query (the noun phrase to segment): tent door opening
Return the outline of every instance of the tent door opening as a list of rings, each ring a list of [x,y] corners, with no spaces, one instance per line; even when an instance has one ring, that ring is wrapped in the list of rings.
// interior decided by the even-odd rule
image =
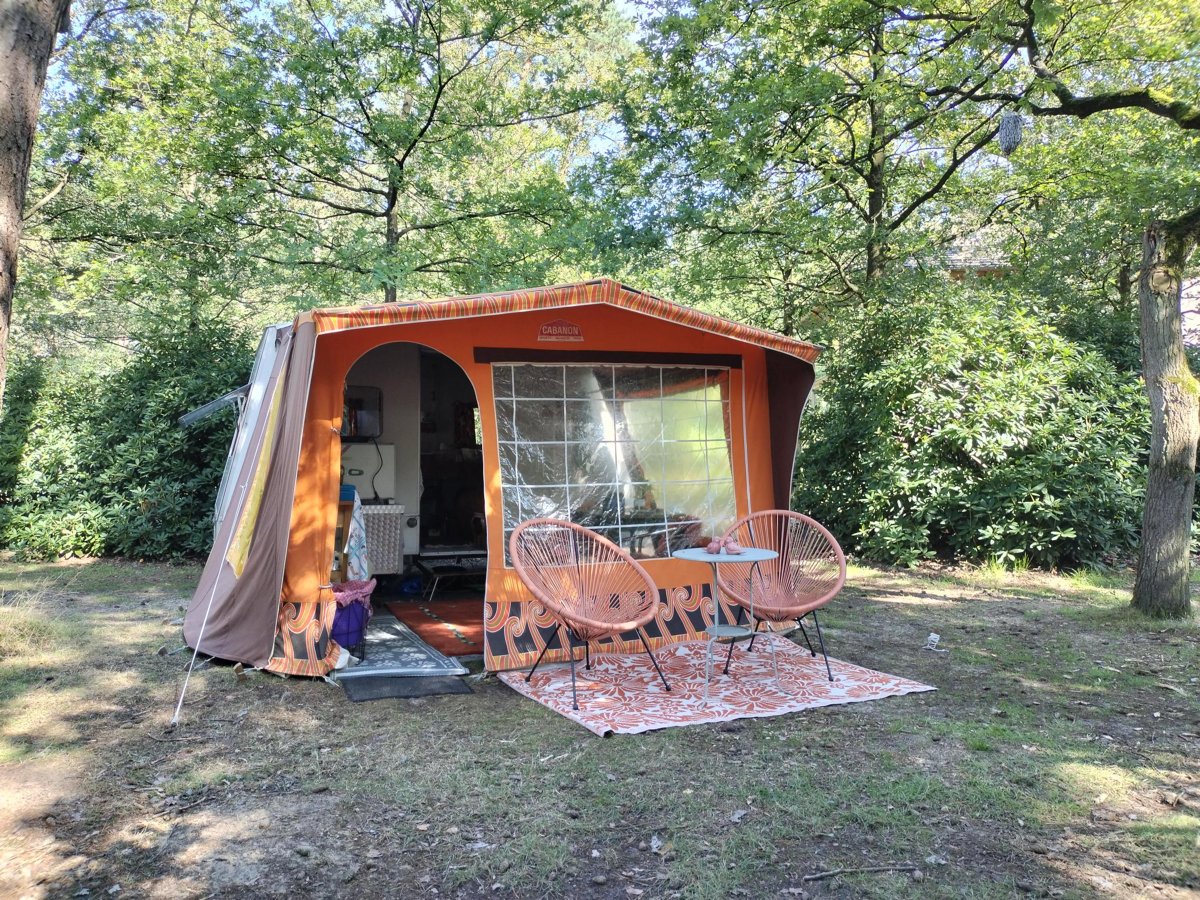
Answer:
[[[342,484],[354,484],[363,504],[369,545],[375,522],[393,521],[400,534],[400,548],[368,548],[374,574],[384,575],[404,572],[418,557],[472,554],[485,559],[484,479],[477,402],[473,386],[460,367],[444,355],[415,343],[397,342],[376,347],[357,360],[346,375],[347,418],[353,406],[357,428],[342,427]]]
[[[486,526],[484,514],[484,480],[479,412],[474,388],[461,368],[444,355],[423,347],[420,353],[420,446],[419,459],[421,488],[419,509],[420,519],[419,552],[422,557],[455,556],[465,554],[483,554],[486,549]]]

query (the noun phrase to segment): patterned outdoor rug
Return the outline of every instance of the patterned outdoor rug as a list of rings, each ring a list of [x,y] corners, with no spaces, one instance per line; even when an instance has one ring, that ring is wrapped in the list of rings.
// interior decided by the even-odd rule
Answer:
[[[728,676],[721,673],[727,648],[717,645],[708,701],[704,702],[706,641],[671,644],[655,653],[672,689],[666,692],[646,654],[595,655],[590,673],[576,663],[579,711],[572,710],[570,667],[563,663],[539,668],[528,685],[523,671],[500,672],[499,678],[514,689],[601,736],[611,733],[634,734],[661,728],[727,721],[740,718],[774,716],[822,706],[860,702],[935,689],[927,685],[830,658],[834,681],[828,680],[823,659],[779,636],[775,640],[780,678],[774,679],[770,651],[760,639],[752,652],[736,648]]]
[[[339,680],[358,677],[386,675],[403,676],[438,676],[467,674],[468,670],[422,641],[412,630],[387,613],[376,612],[369,623],[366,634],[366,658],[358,665],[336,672],[333,677]]]

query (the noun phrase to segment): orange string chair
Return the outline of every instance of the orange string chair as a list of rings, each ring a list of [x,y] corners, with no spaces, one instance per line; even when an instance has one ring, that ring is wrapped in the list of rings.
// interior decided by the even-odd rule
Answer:
[[[833,680],[816,611],[831,601],[843,587],[846,577],[846,559],[836,539],[819,523],[805,515],[783,510],[771,510],[754,513],[737,521],[724,536],[735,538],[742,546],[776,550],[778,558],[750,566],[722,566],[717,577],[723,594],[738,604],[737,625],[750,605],[750,578],[754,576],[753,607],[754,631],[765,621],[776,623],[796,621],[812,655],[817,656],[802,620],[811,614],[829,679]]]
[[[586,668],[590,669],[590,642],[636,630],[667,691],[671,690],[648,644],[643,627],[654,618],[660,602],[658,589],[649,574],[623,548],[582,526],[558,519],[538,518],[521,523],[510,536],[510,558],[519,578],[536,598],[558,619],[554,633],[525,679],[529,681],[556,637],[570,655],[574,710],[578,708],[575,679],[575,649],[581,642],[585,650]],[[562,643],[561,632],[565,625],[568,643]]]

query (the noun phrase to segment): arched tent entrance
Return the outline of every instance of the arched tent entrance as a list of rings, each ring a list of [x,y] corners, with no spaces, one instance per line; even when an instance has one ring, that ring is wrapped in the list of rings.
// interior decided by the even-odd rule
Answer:
[[[494,670],[530,665],[553,629],[505,560],[505,537],[524,516],[547,513],[547,505],[601,528],[642,554],[666,604],[650,632],[652,644],[692,639],[712,622],[712,598],[702,571],[670,556],[677,540],[699,540],[723,522],[756,510],[788,506],[800,415],[813,381],[819,347],[678,306],[607,279],[590,282],[461,298],[307,312],[285,332],[244,463],[236,473],[233,500],[185,620],[185,638],[205,652],[292,674],[325,675],[340,652],[329,636],[334,604],[330,580],[340,488],[346,383],[354,365],[372,351],[399,342],[422,345],[452,360],[468,377],[479,403],[488,568],[485,605],[486,666]],[[545,447],[531,468],[521,447],[533,443]],[[613,445],[582,458],[576,452],[598,443]],[[536,487],[527,510],[525,487]]]
[[[391,342],[369,349],[347,371],[341,431],[341,507],[348,521],[354,514],[348,485],[357,491],[365,541],[355,543],[379,583],[374,595],[377,607],[383,606],[434,647],[450,655],[482,654],[483,592],[479,583],[487,569],[487,527],[481,425],[477,394],[469,376],[454,360],[433,348],[414,342]]]
[[[365,506],[398,506],[396,517],[403,537],[402,558],[373,559],[373,574],[395,574],[402,571],[405,558],[447,556],[472,552],[486,553],[486,525],[479,406],[475,389],[467,374],[454,360],[433,348],[413,342],[390,342],[369,350],[351,365],[346,376],[346,399],[341,430],[341,484],[354,484]]]

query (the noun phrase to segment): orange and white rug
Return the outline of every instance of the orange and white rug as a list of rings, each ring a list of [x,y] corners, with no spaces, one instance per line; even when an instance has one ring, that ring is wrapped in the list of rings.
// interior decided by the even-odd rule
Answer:
[[[573,710],[570,670],[566,663],[541,667],[527,685],[524,671],[503,671],[498,677],[513,689],[602,736],[612,733],[634,734],[656,729],[778,715],[824,706],[870,701],[892,696],[936,690],[930,686],[830,658],[834,682],[828,680],[823,659],[781,637],[774,638],[779,675],[775,678],[770,651],[763,640],[756,641],[753,652],[740,645],[734,652],[728,676],[722,673],[727,647],[715,646],[713,674],[705,701],[706,641],[674,643],[655,652],[672,691],[666,692],[646,653],[593,655],[591,671],[586,671],[580,661],[576,666],[579,710]]]

